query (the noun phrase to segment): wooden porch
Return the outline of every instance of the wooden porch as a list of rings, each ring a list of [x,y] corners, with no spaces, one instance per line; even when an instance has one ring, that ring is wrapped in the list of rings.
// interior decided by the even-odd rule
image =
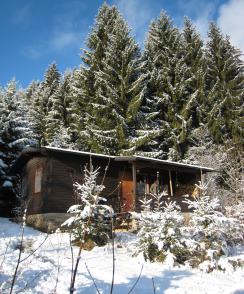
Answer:
[[[204,178],[204,171],[200,169],[190,169],[187,165],[181,164],[172,165],[171,162],[156,160],[152,162],[152,160],[148,161],[143,158],[138,158],[132,157],[136,159],[130,161],[126,158],[129,164],[127,169],[121,172],[119,176],[121,187],[120,191],[121,207],[121,212],[137,211],[141,211],[141,204],[140,200],[146,197],[147,199],[152,198],[152,194],[164,193],[163,202],[167,203],[174,200],[181,208],[182,212],[187,212],[189,210],[184,200],[198,196],[200,192],[195,185]]]

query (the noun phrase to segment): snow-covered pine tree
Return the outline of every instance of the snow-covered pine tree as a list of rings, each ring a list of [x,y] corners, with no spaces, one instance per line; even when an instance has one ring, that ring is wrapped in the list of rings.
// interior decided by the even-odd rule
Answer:
[[[1,91],[0,100],[0,119],[1,124],[0,135],[0,162],[1,166],[0,171],[0,195],[2,204],[6,211],[5,213],[9,213],[8,209],[13,205],[13,201],[16,185],[16,179],[8,174],[9,169],[23,147],[36,145],[35,137],[33,133],[32,126],[29,120],[28,109],[25,98],[25,93],[17,89],[17,84],[15,80],[11,80],[7,85],[5,89]]]
[[[241,52],[230,43],[229,37],[224,37],[215,23],[211,23],[208,34],[209,40],[207,44],[206,58],[208,67],[206,79],[206,87],[209,104],[208,126],[215,142],[220,143],[224,142],[227,138],[231,139],[236,143],[243,144],[243,122],[241,118],[241,112],[243,116],[244,86],[244,69],[243,62],[240,58]]]
[[[7,171],[8,165],[6,164],[7,158],[6,151],[7,147],[7,143],[5,141],[4,137],[5,121],[6,123],[8,113],[7,106],[4,95],[4,90],[0,88],[0,126],[1,124],[0,133],[0,209],[1,215],[5,215],[3,213],[7,206],[6,203],[7,201],[5,196],[2,190],[3,190],[3,185],[8,179],[7,175]]]
[[[126,153],[133,153],[138,145],[141,141],[137,140],[140,134],[136,134],[135,127],[135,123],[139,106],[141,101],[141,86],[139,56],[139,49],[130,34],[130,30],[116,7],[103,4],[99,11],[93,28],[87,39],[87,45],[88,49],[83,51],[82,60],[84,64],[77,72],[75,76],[74,90],[80,104],[85,106],[82,115],[77,114],[80,118],[78,127],[77,127],[80,138],[80,146],[84,141],[87,149],[95,152],[99,152],[111,154]]]
[[[57,91],[59,87],[60,81],[60,74],[55,63],[52,63],[48,68],[44,76],[44,80],[40,84],[37,89],[33,94],[33,103],[32,107],[31,112],[34,122],[35,132],[37,136],[40,145],[47,145],[47,136],[48,122],[47,116],[52,107],[53,103],[53,98],[57,95]]]
[[[187,250],[184,243],[184,238],[181,232],[181,227],[183,224],[183,216],[175,202],[165,203],[157,197],[160,204],[156,207],[155,211],[150,211],[150,204],[148,200],[143,202],[145,210],[135,216],[137,219],[139,227],[137,244],[135,254],[141,253],[142,252],[145,259],[152,261],[170,262],[172,266],[175,261],[182,263],[185,257],[184,255]]]
[[[110,237],[111,229],[111,223],[110,223],[113,212],[113,209],[109,206],[101,203],[101,202],[105,203],[107,200],[99,195],[105,188],[103,184],[98,184],[97,181],[99,173],[99,168],[95,170],[91,162],[89,169],[87,166],[84,168],[83,179],[83,183],[74,182],[74,188],[78,197],[78,204],[72,206],[68,209],[68,213],[71,213],[72,215],[68,220],[64,222],[62,226],[71,226],[73,240],[81,242],[83,245],[89,238],[95,242],[99,245],[106,243]]]
[[[130,30],[121,15],[119,13],[114,25],[114,29],[113,33],[109,34],[109,44],[103,62],[103,68],[97,72],[97,100],[99,105],[104,106],[100,112],[98,109],[96,116],[97,125],[100,124],[100,129],[97,133],[97,141],[101,136],[113,144],[110,153],[123,154],[127,154],[134,153],[138,139],[136,136],[134,127],[137,119],[137,115],[141,102],[141,84],[142,80],[140,74],[140,65],[139,60],[140,54],[138,46],[130,35]]]
[[[91,150],[97,152],[109,153],[109,150],[107,150],[104,143],[101,146],[102,137],[99,141],[93,138],[97,129],[100,130],[101,126],[96,126],[95,121],[97,114],[97,112],[103,109],[102,105],[98,105],[97,100],[96,76],[98,71],[102,68],[102,62],[105,57],[105,53],[109,45],[108,42],[108,36],[114,29],[114,22],[118,15],[118,11],[115,7],[111,7],[107,4],[105,2],[99,10],[93,27],[86,41],[87,49],[83,50],[81,55],[82,63],[81,67],[73,72],[74,74],[72,86],[72,96],[73,96],[71,109],[73,109],[72,114],[73,114],[72,127],[73,134],[76,141],[76,148],[90,151]]]
[[[37,81],[32,81],[24,91],[24,100],[26,101],[26,105],[27,105],[29,109],[31,109],[33,101],[34,94],[37,90],[39,86],[39,82]]]
[[[203,42],[199,34],[189,19],[185,18],[184,22],[183,37],[183,48],[185,57],[184,58],[186,64],[189,69],[190,73],[190,82],[188,85],[188,94],[186,102],[182,110],[181,114],[187,122],[188,128],[190,131],[195,128],[199,127],[200,124],[205,122],[206,112],[205,108],[206,102],[205,87],[206,65],[204,54],[203,46]]]
[[[202,196],[193,200],[187,200],[188,205],[193,211],[189,224],[188,231],[191,240],[188,245],[193,257],[190,261],[192,266],[198,266],[203,270],[209,272],[219,267],[218,262],[221,256],[229,256],[235,245],[243,243],[243,236],[242,232],[243,228],[239,220],[232,217],[227,217],[221,212],[219,200],[206,195],[207,185],[200,182],[198,187],[201,191]]]
[[[51,109],[49,111],[46,119],[47,123],[46,140],[49,145],[57,147],[72,147],[71,136],[70,125],[72,121],[72,111],[71,107],[72,101],[71,87],[72,73],[68,71],[61,80],[59,86],[55,92],[50,98],[52,101]]]
[[[161,12],[160,16],[156,20],[151,23],[145,47],[144,57],[146,69],[148,76],[146,99],[144,102],[144,109],[150,109],[148,116],[151,117],[151,128],[162,131],[150,151],[155,151],[155,157],[167,157],[170,149],[174,151],[168,156],[173,159],[178,159],[181,152],[181,144],[183,144],[186,137],[182,135],[182,130],[186,129],[186,123],[181,114],[188,98],[188,88],[191,81],[190,76],[190,72],[185,62],[182,38],[178,29],[173,25],[173,21],[167,16],[165,12]]]
[[[92,97],[93,93],[91,93],[91,97],[89,94],[85,94],[87,90],[86,80],[83,74],[84,70],[82,67],[74,70],[71,82],[71,101],[68,109],[69,117],[70,135],[74,144],[74,148],[78,150],[90,151],[88,140],[88,125],[87,121],[89,104],[89,99],[93,99]]]

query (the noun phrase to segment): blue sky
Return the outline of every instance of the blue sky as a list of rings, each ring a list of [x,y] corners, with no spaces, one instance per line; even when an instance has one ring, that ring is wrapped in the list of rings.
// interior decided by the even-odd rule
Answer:
[[[14,0],[1,0],[0,5],[0,36],[1,40],[0,53],[0,86],[5,86],[8,81],[14,77],[24,88],[33,80],[41,80],[46,69],[51,62],[56,61],[61,72],[68,68],[72,68],[80,65],[80,48],[84,48],[85,40],[99,8],[102,4],[103,0]],[[184,15],[189,16],[205,39],[209,21],[213,20],[217,22],[224,33],[229,34],[233,43],[244,51],[244,0],[108,0],[107,3],[117,5],[132,29],[132,33],[138,42],[142,44],[151,19],[156,18],[162,9],[167,11],[174,20],[177,26],[181,27]]]

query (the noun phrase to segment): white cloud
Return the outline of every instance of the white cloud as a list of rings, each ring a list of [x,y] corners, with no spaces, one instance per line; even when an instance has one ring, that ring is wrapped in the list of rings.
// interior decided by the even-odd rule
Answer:
[[[27,4],[25,5],[14,12],[12,19],[13,22],[17,24],[24,24],[28,22],[30,18],[31,14],[31,8],[30,4]]]
[[[66,31],[57,31],[59,32],[55,32],[49,41],[49,45],[50,49],[57,51],[59,51],[71,46],[75,45],[79,43],[80,43],[80,38],[78,33],[70,31],[64,32]]]
[[[24,49],[24,54],[31,58],[32,59],[38,59],[43,56],[49,54],[52,52],[58,53],[64,50],[75,46],[79,49],[79,44],[81,43],[81,39],[80,34],[70,31],[62,32],[64,31],[56,31],[51,34],[50,38],[43,43],[27,46]]]
[[[42,46],[26,46],[23,50],[24,55],[25,55],[31,58],[32,59],[37,59],[41,57],[41,56],[45,54],[45,48]]]
[[[213,14],[216,8],[215,7],[213,3],[208,3],[204,8],[200,9],[201,11],[198,16],[193,22],[201,36],[205,39],[207,38],[207,35],[209,24],[213,19]]]
[[[87,4],[85,1],[76,0],[72,1],[61,1],[57,10],[52,15],[52,21],[46,23],[49,27],[48,34],[42,32],[42,29],[35,39],[34,43],[26,45],[24,49],[23,47],[22,53],[32,59],[38,59],[44,56],[51,54],[54,56],[57,54],[67,54],[68,50],[71,52],[76,51],[78,56],[80,47],[81,47],[86,33],[88,28],[87,17],[83,13],[87,6]],[[22,13],[22,14],[24,18],[24,13]]]
[[[209,24],[214,18],[214,16],[217,10],[219,0],[186,0],[188,1],[182,0],[178,0],[177,4],[180,9],[184,14],[190,18],[198,31],[205,40],[207,37],[207,33],[209,25]]]
[[[219,9],[219,15],[217,21],[218,24],[224,34],[228,34],[230,36],[232,44],[233,44],[244,52],[244,1],[242,0],[231,0],[227,3],[222,5]]]
[[[149,4],[141,0],[114,0],[113,2],[118,8],[125,18],[133,32],[136,36],[137,41],[142,45],[144,41],[145,37],[145,33],[148,29],[148,25],[151,20],[155,16],[153,11]]]
[[[12,19],[14,23],[19,24],[27,23],[29,21],[31,14],[31,8],[29,4],[27,4],[15,11]]]

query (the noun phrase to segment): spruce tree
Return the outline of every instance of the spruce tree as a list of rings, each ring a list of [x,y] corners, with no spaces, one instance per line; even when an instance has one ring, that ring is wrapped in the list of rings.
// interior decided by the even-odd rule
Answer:
[[[222,143],[229,139],[233,140],[234,143],[238,144],[243,143],[243,111],[244,89],[244,68],[243,63],[240,58],[241,54],[239,50],[232,46],[228,37],[223,36],[216,24],[212,23],[210,26],[208,35],[209,39],[207,46],[206,58],[208,67],[206,79],[206,86],[208,101],[208,106],[209,114],[207,118],[208,120],[208,127],[216,143]]]
[[[203,123],[206,116],[206,112],[205,108],[206,104],[205,85],[206,67],[205,56],[204,58],[203,42],[199,34],[194,27],[189,19],[185,18],[184,24],[183,37],[184,59],[186,64],[189,69],[190,73],[190,82],[188,86],[188,95],[187,100],[183,109],[182,110],[182,115],[186,121],[190,122],[190,128],[193,129],[199,127],[200,124]]]
[[[148,114],[150,127],[157,130],[160,134],[151,147],[154,156],[164,158],[168,157],[175,160],[180,158],[182,150],[181,149],[185,142],[186,138],[184,132],[187,123],[182,115],[182,113],[188,98],[188,90],[190,83],[190,72],[184,60],[184,50],[182,38],[178,29],[174,26],[173,22],[164,11],[160,15],[156,20],[151,23],[145,47],[144,57],[146,70],[148,77],[146,99],[144,102],[144,109],[150,109]]]
[[[134,152],[135,148],[133,145],[136,141],[131,140],[136,137],[134,126],[141,98],[140,92],[139,55],[139,49],[130,35],[129,29],[116,7],[104,4],[99,11],[94,27],[88,37],[87,44],[88,49],[83,52],[82,58],[83,64],[79,70],[74,74],[74,80],[73,87],[77,110],[75,114],[78,119],[75,127],[78,138],[77,142],[80,148],[84,148],[91,151],[112,154]]]
[[[53,99],[57,94],[59,88],[60,80],[60,74],[55,63],[52,63],[47,70],[44,76],[44,80],[40,84],[38,88],[33,95],[32,116],[34,120],[35,130],[40,145],[46,145],[48,142],[48,129],[49,119],[48,114],[51,109],[53,105]]]
[[[95,122],[94,126],[98,127],[94,132],[94,142],[99,143],[102,152],[104,147],[108,148],[107,152],[116,154],[123,153],[127,154],[133,152],[134,148],[133,144],[136,139],[134,131],[134,127],[137,117],[138,109],[141,103],[141,90],[140,67],[139,60],[140,54],[138,46],[130,35],[130,31],[122,16],[118,14],[114,27],[114,31],[109,36],[109,45],[106,51],[102,64],[102,68],[96,72],[96,105]]]
[[[16,178],[9,174],[9,169],[21,151],[26,147],[36,145],[31,123],[29,122],[28,109],[25,103],[24,92],[17,89],[17,85],[14,79],[7,84],[5,89],[1,91],[0,98],[0,121],[1,125],[0,134],[0,202],[2,202],[4,210],[9,210],[13,204],[16,185]]]
[[[46,121],[47,123],[46,138],[47,144],[57,147],[71,146],[71,136],[69,135],[69,131],[71,119],[70,107],[71,101],[71,85],[72,73],[68,71],[64,76],[54,94],[50,97],[51,103],[51,107],[47,115]]]
[[[72,102],[71,106],[72,112],[72,135],[75,142],[75,146],[77,149],[99,151],[95,146],[95,140],[93,139],[94,119],[96,115],[97,108],[96,97],[96,79],[97,71],[102,68],[102,62],[105,56],[106,49],[108,46],[108,36],[114,29],[114,22],[118,15],[117,9],[104,3],[99,10],[93,27],[86,41],[87,49],[83,50],[81,57],[82,61],[80,68],[75,70],[74,73],[72,85]]]

